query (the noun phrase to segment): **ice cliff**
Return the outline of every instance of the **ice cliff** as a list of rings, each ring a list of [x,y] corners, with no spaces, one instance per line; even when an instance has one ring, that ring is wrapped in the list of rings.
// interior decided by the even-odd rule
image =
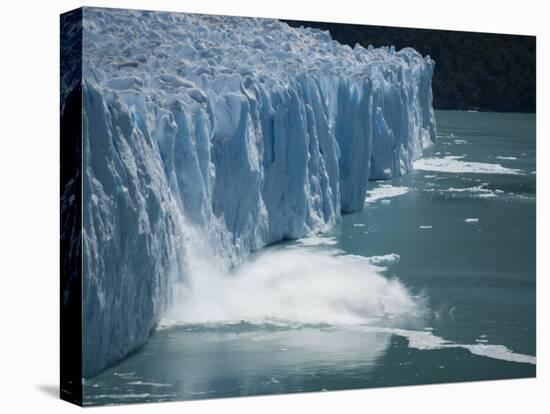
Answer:
[[[308,28],[293,29],[278,20],[89,8],[83,9],[82,36],[83,290],[83,376],[91,376],[143,343],[171,301],[175,281],[185,281],[191,245],[201,244],[230,266],[242,260],[250,252],[277,241],[302,237],[327,229],[344,213],[363,209],[369,179],[386,179],[406,173],[435,135],[431,88],[433,61],[411,49],[347,47],[331,39],[330,33]]]

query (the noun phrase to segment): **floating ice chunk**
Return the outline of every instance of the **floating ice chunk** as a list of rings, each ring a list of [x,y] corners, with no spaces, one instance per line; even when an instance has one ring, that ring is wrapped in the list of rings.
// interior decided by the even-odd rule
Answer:
[[[499,164],[484,163],[478,162],[469,162],[461,160],[462,156],[448,156],[441,158],[425,158],[415,161],[413,165],[415,169],[425,171],[431,171],[451,173],[466,173],[489,174],[501,174],[518,175],[522,174],[522,171],[518,169],[506,168]]]
[[[431,225],[420,225],[419,228],[422,229],[431,229],[434,227]]]
[[[380,200],[397,197],[405,194],[410,191],[410,187],[398,186],[393,186],[389,184],[383,184],[376,187],[368,190],[367,194],[366,203],[373,203]]]
[[[353,226],[356,227],[363,227],[366,225],[363,223],[354,223]]]
[[[472,223],[479,222],[479,219],[477,218],[468,218],[464,220],[467,223]]]
[[[509,156],[497,156],[494,158],[501,160],[517,160],[517,157]]]
[[[372,256],[367,258],[370,263],[377,266],[384,265],[386,265],[398,262],[400,259],[400,255],[395,253],[391,253],[389,254],[374,256]]]

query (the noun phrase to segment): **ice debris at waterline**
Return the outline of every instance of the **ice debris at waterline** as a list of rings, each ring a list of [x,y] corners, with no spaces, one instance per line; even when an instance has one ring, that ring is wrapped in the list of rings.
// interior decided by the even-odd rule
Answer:
[[[366,198],[365,203],[374,203],[380,200],[384,201],[389,199],[403,195],[410,191],[409,187],[397,186],[393,186],[389,184],[381,184],[369,190]]]
[[[501,174],[518,175],[523,173],[522,170],[505,167],[499,164],[463,161],[461,156],[455,156],[449,155],[442,158],[425,158],[414,161],[414,168],[418,170],[451,173],[465,173],[488,174]]]
[[[276,20],[106,9],[83,8],[82,32],[61,27],[74,43],[82,41],[83,170],[83,298],[84,302],[83,371],[87,378],[142,344],[172,302],[177,282],[191,289],[196,279],[191,274],[189,260],[195,243],[227,267],[241,262],[250,252],[279,240],[305,237],[332,226],[342,213],[363,209],[368,179],[386,179],[406,173],[436,136],[430,83],[435,62],[411,49],[347,47],[338,43],[327,32],[306,28],[293,28]],[[63,98],[80,87],[72,76],[62,78]]]

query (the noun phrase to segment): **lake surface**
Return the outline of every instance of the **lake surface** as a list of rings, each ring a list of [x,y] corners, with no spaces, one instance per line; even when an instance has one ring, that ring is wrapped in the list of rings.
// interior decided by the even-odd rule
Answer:
[[[234,277],[242,281],[234,286],[242,292],[235,302],[224,304],[233,317],[226,322],[164,322],[141,349],[84,384],[84,404],[93,405],[211,398],[494,379],[535,377],[536,334],[535,211],[536,180],[535,116],[531,114],[510,114],[437,111],[438,139],[409,175],[386,182],[371,182],[365,210],[342,217],[340,223],[320,236],[266,248],[247,271]],[[261,282],[247,290],[247,278],[261,266]],[[350,273],[365,272],[365,279],[355,285],[358,275],[337,277],[338,269]],[[254,304],[254,312],[250,310],[239,302]]]

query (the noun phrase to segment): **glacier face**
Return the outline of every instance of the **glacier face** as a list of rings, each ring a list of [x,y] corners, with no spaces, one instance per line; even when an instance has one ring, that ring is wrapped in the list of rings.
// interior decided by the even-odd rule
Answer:
[[[313,29],[292,28],[276,20],[106,9],[84,8],[82,27],[83,277],[83,376],[90,377],[143,343],[172,300],[175,282],[185,283],[190,256],[198,245],[229,266],[237,264],[251,252],[273,242],[315,234],[333,225],[341,214],[363,209],[369,179],[386,179],[406,173],[425,147],[436,138],[431,92],[431,79],[434,63],[411,49],[347,47],[337,43],[328,33]]]

